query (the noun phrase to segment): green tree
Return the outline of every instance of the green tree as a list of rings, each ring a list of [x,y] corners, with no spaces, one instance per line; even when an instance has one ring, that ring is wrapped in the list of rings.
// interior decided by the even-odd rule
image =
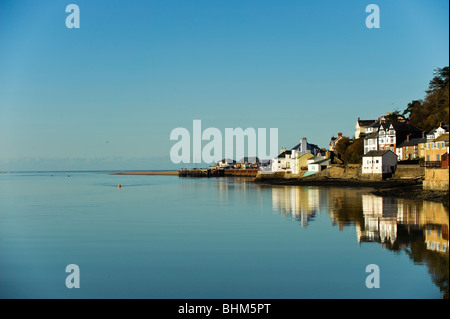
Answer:
[[[449,124],[449,66],[443,68],[439,68],[435,70],[433,79],[429,83],[429,87],[423,100],[414,100],[410,103],[408,105],[402,114],[404,116],[411,122],[417,126],[427,131],[437,127],[443,122],[445,124]]]
[[[347,137],[344,136],[336,143],[334,151],[338,158],[344,161],[346,151],[348,147],[351,143],[351,140]]]
[[[362,158],[364,151],[364,139],[351,140],[347,137],[343,137],[343,138],[339,140],[335,147],[335,152],[340,159],[345,163],[352,164],[359,164],[362,162]]]
[[[346,150],[345,154],[344,159],[345,162],[351,164],[361,164],[362,162],[362,158],[364,154],[364,139],[357,139],[350,144]]]

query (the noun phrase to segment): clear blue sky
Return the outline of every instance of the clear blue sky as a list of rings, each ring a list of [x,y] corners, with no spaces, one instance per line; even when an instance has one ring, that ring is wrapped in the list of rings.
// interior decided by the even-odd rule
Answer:
[[[293,147],[302,136],[324,148],[339,131],[352,138],[357,117],[372,119],[395,109],[403,110],[411,100],[423,98],[434,68],[449,65],[449,4],[447,0],[348,0],[344,1],[324,0],[314,1],[286,0],[160,0],[156,1],[68,0],[0,0],[0,170],[29,169],[164,169],[157,159],[167,157],[174,142],[169,140],[170,131],[178,126],[192,130],[192,120],[201,118],[203,127],[279,128],[279,147]],[[381,29],[369,29],[365,27],[366,5],[376,3],[381,9]],[[81,18],[81,29],[67,29],[65,6],[71,3],[79,5]]]

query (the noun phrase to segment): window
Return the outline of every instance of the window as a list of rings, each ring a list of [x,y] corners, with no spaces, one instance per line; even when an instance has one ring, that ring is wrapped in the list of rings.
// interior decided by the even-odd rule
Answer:
[[[427,155],[427,161],[430,162],[430,155]]]
[[[437,154],[436,157],[436,159],[439,163],[440,159],[440,154]]]

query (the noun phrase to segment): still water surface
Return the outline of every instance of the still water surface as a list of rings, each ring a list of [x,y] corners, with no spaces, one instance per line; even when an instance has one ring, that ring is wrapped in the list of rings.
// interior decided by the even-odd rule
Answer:
[[[448,208],[438,203],[378,197],[357,189],[306,187],[260,186],[244,180],[223,178],[215,179],[181,179],[175,176],[120,176],[91,172],[41,172],[37,173],[0,173],[0,298],[224,298],[285,298],[290,299],[313,298],[441,298],[443,288],[448,285],[449,272],[448,233]],[[65,284],[67,264],[77,264],[80,269],[80,289],[68,289]],[[374,263],[380,268],[380,289],[366,288],[366,267]]]

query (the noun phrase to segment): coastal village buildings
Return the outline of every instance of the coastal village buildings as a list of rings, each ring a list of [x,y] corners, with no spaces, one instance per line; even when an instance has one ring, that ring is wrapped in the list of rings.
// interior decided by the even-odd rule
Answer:
[[[290,149],[282,148],[278,156],[268,161],[261,161],[257,158],[244,158],[237,162],[225,159],[216,164],[216,168],[223,169],[232,168],[237,172],[227,171],[221,176],[242,175],[244,170],[248,170],[248,176],[255,176],[259,174],[273,174],[276,179],[286,175],[293,175],[297,177],[305,177],[327,170],[324,176],[334,178],[340,178],[344,173],[346,178],[385,179],[391,177],[395,174],[396,178],[413,178],[426,176],[422,186],[426,189],[448,189],[449,141],[448,125],[441,125],[427,133],[400,116],[396,122],[392,122],[392,118],[389,114],[374,120],[362,120],[358,119],[355,134],[364,145],[362,158],[358,158],[361,164],[348,165],[335,153],[337,144],[344,138],[341,132],[331,138],[328,150],[322,149],[317,145],[309,143],[306,137],[302,138],[297,145]],[[406,163],[400,163],[404,161],[411,161]]]
[[[328,167],[331,163],[331,158],[328,158],[320,155],[316,157],[309,160],[308,165],[308,171],[302,176],[304,177],[318,173],[325,169],[329,168]]]
[[[364,154],[374,150],[390,150],[398,155],[398,159],[402,160],[403,149],[399,146],[405,141],[423,137],[423,131],[407,121],[403,120],[402,121],[390,123],[382,123],[376,128],[378,122],[372,123],[371,127],[364,139]],[[419,146],[417,143],[417,157]],[[414,142],[418,142],[416,139]]]
[[[306,138],[302,138],[299,144],[298,144],[289,150],[285,149],[281,149],[280,155],[272,160],[272,172],[285,172],[289,174],[298,174],[303,166],[304,168],[304,164],[302,166],[302,159],[304,163],[305,158],[302,158],[304,154],[309,154],[313,156],[313,157],[322,153],[322,151],[317,145],[308,143]]]
[[[369,127],[377,120],[361,120],[358,116],[358,119],[355,128],[355,139],[357,139],[365,137],[366,133],[369,133],[369,131],[367,131],[368,127]]]
[[[444,134],[448,134],[449,132],[449,125],[444,125],[442,122],[441,124],[438,128],[434,129],[427,133],[427,140],[433,140]]]
[[[333,136],[331,139],[331,140],[329,144],[329,151],[335,151],[336,144],[343,138],[343,134],[342,133],[338,133],[338,136],[336,137]]]
[[[364,139],[364,154],[366,154],[370,151],[373,151],[378,150],[378,128],[377,131],[371,133],[367,135]]]
[[[378,131],[379,136],[378,139],[378,150],[390,150],[395,153],[398,146],[408,138],[418,138],[422,137],[422,130],[407,121],[402,122],[386,123],[381,124]]]
[[[441,167],[441,160],[443,155],[448,154],[449,135],[448,133],[439,136],[431,141],[426,141],[425,156],[425,166],[434,166]]]
[[[362,174],[367,178],[381,179],[385,177],[394,173],[396,169],[397,165],[397,155],[390,150],[379,150],[377,151],[371,151],[364,155],[362,161]]]
[[[424,156],[424,149],[425,149],[422,145],[427,142],[426,141],[426,137],[418,138],[414,138],[410,139],[410,135],[408,135],[407,140],[401,143],[397,148],[397,154],[399,161],[402,161],[418,159]]]

